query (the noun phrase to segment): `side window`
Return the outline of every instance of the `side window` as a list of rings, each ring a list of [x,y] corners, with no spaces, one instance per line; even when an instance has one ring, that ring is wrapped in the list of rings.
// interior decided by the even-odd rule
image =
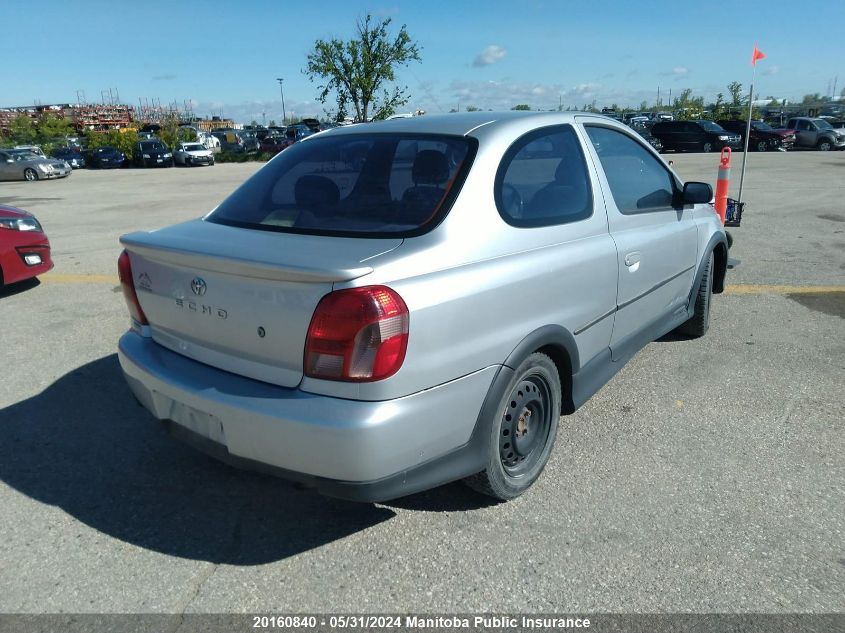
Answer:
[[[622,214],[630,214],[668,208],[673,205],[675,190],[675,181],[670,172],[647,150],[639,143],[627,135],[614,129],[589,125],[584,127],[594,146],[608,181],[615,204]]]
[[[799,120],[796,125],[796,130],[801,131],[806,131],[810,129],[809,126],[808,122],[803,120]]]
[[[569,223],[589,218],[593,211],[593,197],[584,155],[577,137],[570,125],[542,129],[521,137],[506,152],[498,169],[494,191],[497,207],[502,218],[509,224],[519,227],[538,227]]]

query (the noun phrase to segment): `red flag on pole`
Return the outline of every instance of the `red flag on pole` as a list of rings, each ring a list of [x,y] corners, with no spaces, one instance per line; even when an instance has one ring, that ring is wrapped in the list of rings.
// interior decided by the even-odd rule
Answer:
[[[752,66],[756,66],[756,62],[766,57],[764,53],[758,49],[758,48],[755,44],[752,56],[752,61],[751,59]]]

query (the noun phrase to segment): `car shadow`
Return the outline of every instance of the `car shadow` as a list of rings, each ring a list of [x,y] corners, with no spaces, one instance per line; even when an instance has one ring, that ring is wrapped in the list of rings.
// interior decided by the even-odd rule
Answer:
[[[137,403],[125,383],[115,354],[85,365],[65,375],[37,395],[0,410],[0,481],[39,502],[56,506],[88,526],[130,544],[182,558],[237,565],[256,565],[272,562],[318,547],[386,521],[396,515],[390,508],[326,498],[276,478],[237,470],[214,460],[172,439],[155,419]]]
[[[0,290],[0,299],[7,297],[13,296],[32,289],[39,286],[42,283],[36,278],[31,278],[26,280],[3,286]]]
[[[695,340],[696,336],[681,333],[676,330],[673,330],[653,341],[657,343],[664,343],[687,342]]]
[[[501,502],[477,492],[460,482],[454,482],[449,484],[383,503],[388,507],[424,512],[459,512],[477,510],[497,505]]]

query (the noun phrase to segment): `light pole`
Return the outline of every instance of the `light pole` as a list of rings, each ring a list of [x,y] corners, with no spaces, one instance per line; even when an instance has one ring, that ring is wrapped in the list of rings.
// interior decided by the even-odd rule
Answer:
[[[283,87],[283,83],[284,79],[282,78],[276,78],[279,83],[280,87],[281,99],[283,111],[283,125],[285,124],[286,118],[284,99]]]

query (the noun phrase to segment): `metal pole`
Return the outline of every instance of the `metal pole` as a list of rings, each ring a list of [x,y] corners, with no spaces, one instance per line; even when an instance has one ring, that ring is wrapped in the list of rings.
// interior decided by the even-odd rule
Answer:
[[[739,190],[738,194],[737,203],[742,202],[742,195],[744,179],[746,168],[746,163],[748,152],[752,113],[753,101],[753,85],[756,74],[756,63],[753,67],[751,86],[749,93],[749,106],[744,145],[743,157]]]
[[[286,114],[284,101],[283,84],[284,78],[277,78],[278,83],[279,81],[280,89],[281,99],[283,111],[283,125],[285,125],[286,119]]]

